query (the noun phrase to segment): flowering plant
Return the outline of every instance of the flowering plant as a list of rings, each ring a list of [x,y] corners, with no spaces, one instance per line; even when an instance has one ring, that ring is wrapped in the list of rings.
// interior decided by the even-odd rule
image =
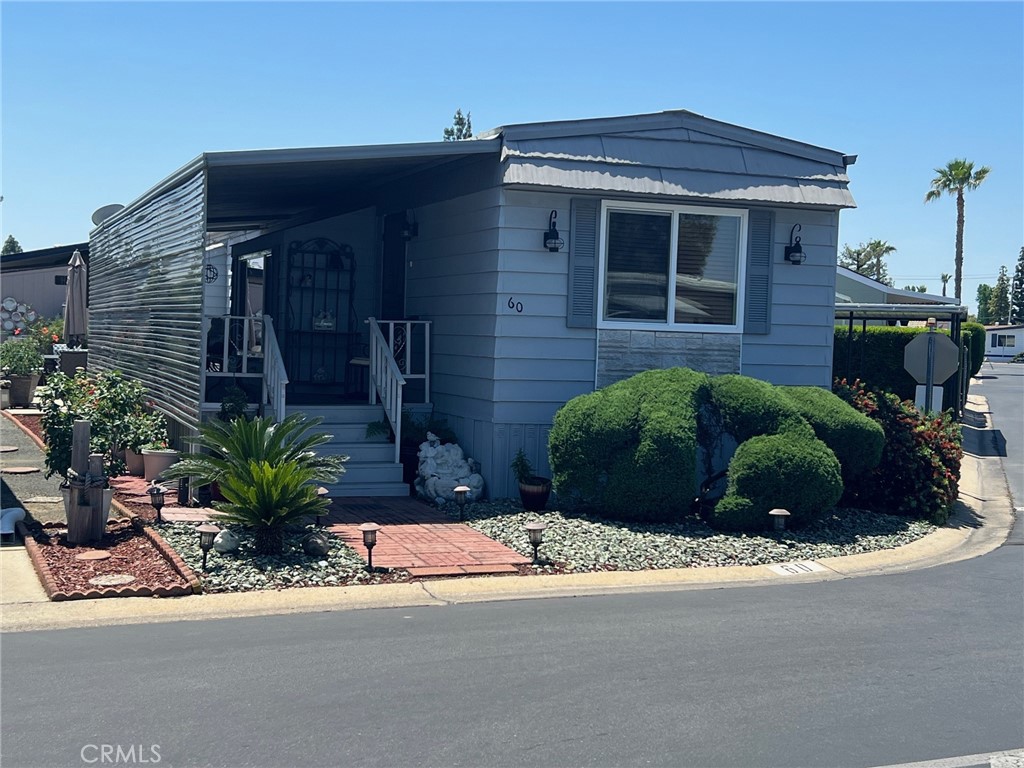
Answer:
[[[0,369],[11,375],[29,375],[40,372],[43,367],[43,359],[35,340],[30,337],[15,339],[9,339],[0,344]]]
[[[36,340],[42,354],[47,355],[53,354],[53,344],[62,342],[64,323],[63,318],[58,316],[50,319],[42,319],[34,323],[27,331],[28,335]]]

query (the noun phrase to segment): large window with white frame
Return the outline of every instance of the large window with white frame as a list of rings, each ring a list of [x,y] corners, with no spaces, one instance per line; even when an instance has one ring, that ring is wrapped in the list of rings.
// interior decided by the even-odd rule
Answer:
[[[700,330],[738,330],[741,320],[742,283],[747,217],[746,210],[605,201],[602,207],[600,303],[602,327],[647,328],[654,326],[684,330],[697,325]]]

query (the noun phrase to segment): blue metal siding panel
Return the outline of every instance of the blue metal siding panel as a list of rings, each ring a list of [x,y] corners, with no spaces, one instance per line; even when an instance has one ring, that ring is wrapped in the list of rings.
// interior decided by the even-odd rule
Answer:
[[[200,382],[200,350],[203,283],[202,272],[205,241],[205,175],[200,171],[182,184],[156,196],[95,229],[90,240],[90,367],[99,370],[119,370],[145,385],[158,408],[185,425],[195,425],[199,420]]]

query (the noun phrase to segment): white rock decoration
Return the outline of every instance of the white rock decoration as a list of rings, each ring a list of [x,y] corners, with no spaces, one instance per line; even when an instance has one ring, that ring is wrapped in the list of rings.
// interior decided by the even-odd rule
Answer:
[[[438,503],[455,500],[454,488],[463,484],[471,488],[466,499],[470,502],[481,499],[484,487],[484,480],[479,472],[480,466],[474,459],[465,457],[462,448],[456,444],[441,445],[438,437],[432,433],[427,432],[427,441],[421,443],[418,454],[419,464],[417,475],[414,485],[417,492],[422,498]]]
[[[216,536],[214,540],[213,547],[216,552],[223,554],[238,551],[240,544],[240,538],[229,529],[222,529]]]

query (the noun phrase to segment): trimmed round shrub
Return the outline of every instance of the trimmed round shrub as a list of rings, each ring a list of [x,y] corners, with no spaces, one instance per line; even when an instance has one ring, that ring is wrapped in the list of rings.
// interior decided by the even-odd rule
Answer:
[[[840,462],[844,484],[878,466],[881,459],[885,441],[884,431],[877,423],[855,409],[829,390],[810,386],[787,386],[777,388],[799,411],[812,427],[816,436],[828,446]]]
[[[741,444],[730,462],[726,494],[708,515],[708,522],[716,528],[733,531],[750,531],[763,530],[773,524],[768,513],[772,508],[784,508],[790,512],[789,525],[799,527],[819,518],[834,507],[842,495],[843,489],[839,462],[834,453],[819,439],[792,432],[754,437]]]
[[[612,518],[645,521],[673,521],[688,513],[690,504],[696,495],[697,411],[701,402],[707,401],[708,376],[691,369],[650,370],[570,401],[556,413],[549,439],[549,455],[554,485],[563,500],[596,508]]]
[[[728,374],[711,378],[710,387],[712,400],[721,417],[722,427],[740,443],[756,436],[794,431],[813,438],[813,432],[795,405],[781,393],[780,389],[764,381],[736,374]]]

